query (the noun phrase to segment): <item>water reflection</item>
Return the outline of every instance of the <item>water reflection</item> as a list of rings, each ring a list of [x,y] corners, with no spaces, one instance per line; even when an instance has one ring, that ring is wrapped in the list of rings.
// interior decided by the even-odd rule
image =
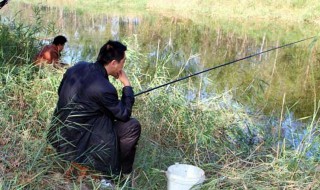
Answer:
[[[67,11],[62,8],[53,8],[40,6],[45,24],[54,21],[54,30],[59,29],[61,33],[68,37],[68,42],[63,53],[63,61],[72,64],[82,60],[94,62],[99,49],[108,39],[121,40],[133,37],[139,45],[139,52],[146,53],[147,61],[143,62],[145,71],[154,69],[161,59],[165,61],[170,71],[170,79],[164,79],[168,82],[174,79],[189,75],[193,73],[254,54],[268,48],[278,46],[278,40],[267,39],[265,34],[259,39],[249,39],[246,33],[242,35],[223,30],[219,25],[197,24],[190,20],[158,15],[123,16],[115,15],[93,15],[89,13],[81,13],[74,11]],[[312,93],[304,93],[307,92],[296,84],[302,81],[295,81],[299,76],[305,81],[305,75],[300,75],[306,71],[304,67],[308,62],[301,57],[297,61],[292,58],[298,56],[303,52],[296,47],[296,51],[288,50],[281,50],[283,56],[276,51],[267,53],[247,59],[240,63],[200,75],[191,80],[190,83],[194,83],[193,88],[186,91],[186,98],[191,101],[213,97],[217,94],[223,94],[225,101],[221,102],[218,108],[223,109],[229,106],[233,108],[239,107],[238,102],[241,102],[248,107],[253,106],[258,110],[262,108],[268,111],[278,109],[282,102],[283,92],[291,95],[287,103],[287,107],[295,106],[296,108],[290,111],[301,117],[312,113],[313,101]],[[306,134],[305,130],[296,130],[303,127],[296,120],[289,115],[283,122],[281,126],[285,137],[294,149],[299,149],[302,141],[313,138],[311,134]],[[1,16],[1,22],[10,24],[10,18],[15,17],[16,10],[22,10],[21,18],[31,22],[34,14],[33,8],[29,5],[23,4],[18,4],[17,9],[4,11],[6,17]],[[43,44],[48,44],[49,32],[39,36],[44,39]],[[148,81],[143,81],[144,88],[150,88]],[[300,105],[295,104],[303,97]],[[308,88],[314,88],[311,84]],[[320,150],[314,149],[315,153]]]
[[[291,147],[295,151],[297,155],[303,155],[309,158],[312,158],[317,160],[320,159],[320,145],[316,139],[317,137],[316,127],[314,124],[310,124],[306,125],[307,124],[303,123],[295,118],[293,113],[289,113],[285,115],[284,120],[280,123],[281,129],[280,133],[285,140],[286,141],[279,141],[280,145],[283,146]],[[279,126],[278,121],[276,120],[270,120],[270,125],[273,126]]]
[[[146,54],[147,59],[144,63],[143,67],[150,70],[155,68],[159,60],[168,59],[167,65],[170,70],[171,79],[184,76],[256,53],[279,44],[278,37],[271,39],[264,33],[260,38],[250,39],[246,33],[241,34],[225,30],[217,23],[196,23],[191,20],[145,13],[145,15],[128,15],[122,16],[109,14],[101,15],[96,15],[74,11],[68,11],[62,8],[40,6],[45,24],[54,21],[55,30],[60,28],[60,32],[68,37],[68,43],[64,51],[63,61],[73,64],[79,61],[95,61],[99,49],[108,39],[119,40],[134,38],[137,50]],[[290,94],[288,100],[288,107],[295,105],[292,111],[300,117],[312,114],[313,101],[307,101],[314,98],[301,87],[291,85],[300,82],[292,80],[298,78],[305,79],[304,73],[306,64],[299,64],[308,60],[295,60],[291,58],[302,54],[298,47],[295,51],[289,50],[273,51],[248,59],[236,64],[209,72],[198,77],[193,82],[202,82],[195,91],[200,92],[200,96],[205,97],[212,92],[222,93],[229,90],[234,93],[233,98],[249,106],[263,107],[266,112],[272,112],[282,101],[283,93]],[[3,12],[9,17],[14,17],[17,10],[23,10],[20,17],[32,22],[33,8],[29,5],[17,3],[16,10],[7,10]],[[50,38],[49,31],[45,34],[41,34],[40,38]],[[296,105],[297,97],[303,97],[300,105]],[[2,22],[7,22],[1,17]],[[145,86],[149,83],[145,81]],[[318,86],[316,91],[320,91]],[[265,102],[270,102],[267,106]]]
[[[120,39],[119,36],[120,35],[119,32],[119,17],[112,17],[111,22],[111,33],[112,37],[114,40],[118,40]]]
[[[85,27],[80,24],[75,24],[73,36],[71,28],[65,28],[63,25],[64,22],[59,22],[59,26],[67,33],[66,36],[69,36],[69,45],[67,45],[65,49],[65,53],[62,59],[67,63],[71,64],[71,65],[81,60],[94,61],[98,50],[97,49],[98,44],[104,44],[104,39],[107,40],[104,35],[106,34],[110,34],[108,39],[117,40],[121,40],[121,30],[123,31],[125,27],[125,32],[129,32],[132,34],[136,34],[137,29],[139,22],[140,24],[139,18],[124,17],[116,16],[102,16],[100,20],[92,17],[89,25]],[[77,23],[77,13],[75,12],[74,14],[70,15],[75,23]],[[86,32],[78,28],[83,27],[87,29],[86,37],[81,36]],[[90,44],[91,41],[94,41],[95,45]],[[83,24],[79,18],[78,20]]]

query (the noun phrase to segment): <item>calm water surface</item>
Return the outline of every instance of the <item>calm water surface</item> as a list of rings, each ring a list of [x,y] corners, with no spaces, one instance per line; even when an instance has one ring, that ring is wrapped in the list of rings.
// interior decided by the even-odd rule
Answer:
[[[267,31],[261,34],[251,35],[244,30],[240,33],[237,28],[225,30],[224,24],[216,21],[199,22],[172,16],[164,16],[149,12],[126,15],[111,15],[107,13],[103,15],[97,15],[89,13],[81,13],[74,11],[68,11],[61,8],[55,8],[41,7],[41,12],[43,19],[47,25],[59,30],[62,34],[66,35],[69,41],[65,47],[63,60],[68,63],[73,64],[80,60],[95,61],[99,49],[108,39],[124,41],[130,41],[129,45],[136,45],[128,48],[135,49],[146,56],[148,61],[143,67],[150,69],[154,68],[158,59],[170,59],[167,66],[174,77],[183,67],[183,72],[178,75],[182,77],[193,73],[231,61],[280,45],[282,36],[269,36]],[[209,96],[213,93],[231,92],[232,98],[239,101],[243,104],[270,114],[279,114],[283,100],[285,103],[285,107],[297,117],[304,117],[312,115],[314,106],[314,89],[319,92],[319,80],[308,80],[310,69],[320,69],[312,66],[313,62],[305,47],[309,44],[306,43],[274,51],[242,61],[232,65],[214,70],[201,76],[202,83],[200,91],[202,97]],[[18,10],[22,10],[17,19],[33,20],[34,11],[30,5],[18,4],[14,9],[4,9],[3,13],[10,19]],[[51,42],[52,35],[41,34],[46,44]],[[197,98],[196,94],[192,93],[187,96],[191,99]],[[173,80],[168,77],[167,82]],[[145,85],[146,88],[155,87]],[[296,41],[301,39],[291,39]]]

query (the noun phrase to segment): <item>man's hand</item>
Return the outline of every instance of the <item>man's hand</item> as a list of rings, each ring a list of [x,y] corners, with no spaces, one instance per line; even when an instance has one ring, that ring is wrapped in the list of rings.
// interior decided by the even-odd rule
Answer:
[[[118,74],[116,78],[120,80],[124,86],[131,86],[131,85],[126,74],[124,70],[121,70]]]

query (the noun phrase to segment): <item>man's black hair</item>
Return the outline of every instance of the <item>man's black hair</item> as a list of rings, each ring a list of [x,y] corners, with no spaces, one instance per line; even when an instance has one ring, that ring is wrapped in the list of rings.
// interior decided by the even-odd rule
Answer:
[[[57,45],[63,45],[67,42],[67,38],[61,35],[57,36],[56,36],[53,41],[52,44]]]
[[[123,44],[121,42],[109,40],[108,42],[101,47],[99,54],[97,58],[97,61],[102,64],[109,64],[112,60],[116,60],[119,62],[123,59],[125,54],[124,53],[127,49],[127,47]]]
[[[0,2],[0,9],[7,4],[9,0],[4,0]]]

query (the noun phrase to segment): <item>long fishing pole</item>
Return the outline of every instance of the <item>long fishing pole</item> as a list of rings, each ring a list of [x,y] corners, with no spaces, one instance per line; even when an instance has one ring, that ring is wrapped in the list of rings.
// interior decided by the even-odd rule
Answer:
[[[276,47],[260,52],[244,57],[239,59],[222,64],[211,68],[206,69],[202,71],[194,73],[189,75],[175,80],[158,86],[153,88],[148,89],[144,91],[138,93],[133,96],[138,96],[140,95],[154,90],[180,81],[186,79],[203,73],[212,70],[222,67],[238,62],[255,56],[271,51],[295,44],[301,42],[317,37],[315,36],[312,37],[310,37],[297,41],[293,42],[283,45]]]

